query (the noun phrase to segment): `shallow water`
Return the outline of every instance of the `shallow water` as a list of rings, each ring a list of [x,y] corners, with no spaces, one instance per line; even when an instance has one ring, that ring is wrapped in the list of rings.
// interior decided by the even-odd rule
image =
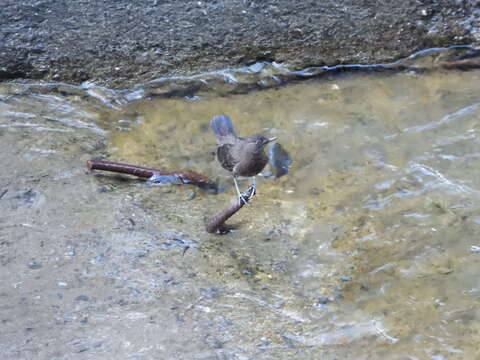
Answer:
[[[120,93],[93,87],[6,85],[0,88],[0,165],[7,170],[0,175],[0,282],[0,315],[6,331],[2,331],[2,359],[74,359],[78,358],[127,359],[479,359],[480,244],[477,233],[480,222],[480,70],[381,73],[338,73],[254,92],[231,94],[232,82],[228,82],[228,92],[212,94],[209,89],[178,97],[150,96],[141,87]],[[223,237],[204,233],[203,218],[226,205],[234,195],[231,178],[217,164],[214,157],[215,140],[208,127],[211,116],[221,113],[230,114],[240,135],[260,132],[277,137],[294,161],[288,174],[278,179],[258,179],[258,193],[251,205],[231,219],[237,230]],[[226,190],[215,196],[187,185],[150,185],[130,178],[84,171],[84,161],[95,156],[152,167],[194,170],[218,179]]]

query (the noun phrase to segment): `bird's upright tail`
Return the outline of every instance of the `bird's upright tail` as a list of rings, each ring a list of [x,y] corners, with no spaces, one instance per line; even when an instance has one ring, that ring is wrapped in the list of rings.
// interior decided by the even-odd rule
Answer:
[[[217,115],[212,118],[210,126],[218,138],[219,137],[223,137],[231,135],[236,136],[232,121],[231,120],[229,116],[225,115]]]

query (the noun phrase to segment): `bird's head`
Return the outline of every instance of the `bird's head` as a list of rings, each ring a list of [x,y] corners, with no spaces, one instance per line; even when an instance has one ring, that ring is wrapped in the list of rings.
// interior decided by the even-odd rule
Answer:
[[[265,147],[264,146],[271,142],[276,140],[277,138],[278,137],[273,137],[269,138],[263,135],[259,134],[255,134],[250,136],[245,139],[250,146],[254,146],[260,150],[261,150]]]

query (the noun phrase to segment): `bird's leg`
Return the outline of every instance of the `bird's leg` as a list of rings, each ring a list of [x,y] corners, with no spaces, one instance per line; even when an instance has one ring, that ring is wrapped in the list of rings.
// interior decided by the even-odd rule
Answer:
[[[251,185],[253,188],[253,190],[250,196],[249,195],[249,200],[250,200],[255,196],[256,192],[256,178],[257,177],[253,176]]]
[[[244,203],[244,204],[248,204],[247,200],[243,197],[239,189],[238,185],[235,174],[233,177],[237,193],[240,201]]]

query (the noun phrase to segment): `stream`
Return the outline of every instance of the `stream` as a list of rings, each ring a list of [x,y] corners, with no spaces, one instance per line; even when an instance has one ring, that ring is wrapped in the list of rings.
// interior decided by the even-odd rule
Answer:
[[[480,319],[480,145],[480,70],[444,69],[437,64],[470,51],[462,48],[421,52],[398,63],[376,67],[311,68],[296,73],[279,64],[264,63],[185,78],[160,79],[118,92],[86,83],[81,85],[2,83],[0,87],[0,358],[4,359],[361,359],[424,360],[479,359]],[[275,136],[292,160],[287,174],[276,178],[270,166],[257,179],[257,197],[229,221],[235,230],[222,236],[205,233],[204,219],[227,205],[236,194],[231,175],[221,168],[215,158],[215,138],[209,127],[211,117],[228,113],[241,137],[256,133]],[[153,184],[125,175],[88,171],[84,163],[92,157],[156,168],[197,171],[219,181],[222,191],[216,195],[190,185]]]

